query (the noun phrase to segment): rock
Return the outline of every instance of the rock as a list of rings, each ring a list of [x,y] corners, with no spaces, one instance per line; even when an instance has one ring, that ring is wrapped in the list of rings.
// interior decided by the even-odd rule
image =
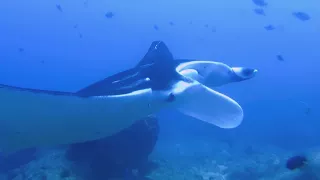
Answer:
[[[91,169],[91,174],[95,176],[94,179],[104,179],[128,176],[145,176],[151,169],[156,167],[156,165],[148,161],[148,156],[153,150],[157,141],[159,132],[158,118],[150,116],[143,119],[137,122],[128,128],[120,132],[113,136],[98,140],[74,144],[69,147],[66,154],[66,158],[76,163],[76,165],[90,165]],[[138,171],[138,175],[134,175],[131,171],[135,169]]]

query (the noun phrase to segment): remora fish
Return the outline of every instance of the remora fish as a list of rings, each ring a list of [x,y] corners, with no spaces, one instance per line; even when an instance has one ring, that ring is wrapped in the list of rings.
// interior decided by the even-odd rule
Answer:
[[[165,108],[175,108],[188,115],[223,128],[235,128],[242,122],[243,114],[241,106],[230,98],[209,88],[232,82],[240,81],[252,78],[257,70],[248,68],[232,68],[222,63],[208,61],[186,60],[175,60],[165,44],[161,41],[154,41],[146,54],[136,67],[119,73],[97,82],[76,92],[63,92],[24,88],[5,85],[0,85],[0,147],[2,153],[7,154],[26,148],[76,143],[99,139],[112,135],[128,127],[136,121],[149,115],[154,114]]]

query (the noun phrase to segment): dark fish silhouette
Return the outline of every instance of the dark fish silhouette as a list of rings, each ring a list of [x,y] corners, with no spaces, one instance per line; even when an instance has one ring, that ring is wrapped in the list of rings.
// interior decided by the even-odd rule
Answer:
[[[311,110],[311,108],[307,107],[309,108],[306,108],[304,113],[307,115],[309,115]]]
[[[24,48],[18,48],[19,53],[20,52],[24,52]]]
[[[258,15],[266,16],[264,9],[260,8],[256,8],[252,11],[256,12],[254,13]]]
[[[268,25],[264,27],[266,29],[264,30],[270,31],[275,29],[276,28],[272,25]]]
[[[156,30],[159,30],[159,27],[156,25],[155,25],[152,27]]]
[[[105,17],[109,18],[113,18],[114,17],[114,13],[112,12],[107,12],[105,15]]]
[[[290,170],[300,169],[301,168],[307,164],[307,158],[305,156],[301,155],[298,155],[291,157],[287,160],[286,164],[286,168]]]
[[[61,5],[57,4],[56,7],[60,12],[63,12]]]
[[[277,55],[276,57],[278,61],[284,61],[284,59],[282,55]]]
[[[304,114],[307,115],[309,115],[311,110],[311,106],[310,108],[309,106],[306,102],[302,101],[298,101],[305,106]]]
[[[253,3],[258,6],[263,7],[267,6],[269,4],[264,0],[252,0]]]
[[[84,3],[84,4],[87,8],[88,4],[88,0],[85,0]]]
[[[175,23],[171,21],[172,22],[169,22],[170,27],[171,26],[174,26],[175,24]]]
[[[306,14],[308,13],[300,12],[293,12],[292,15],[296,17],[298,19],[302,21],[306,21],[311,19],[310,15]]]

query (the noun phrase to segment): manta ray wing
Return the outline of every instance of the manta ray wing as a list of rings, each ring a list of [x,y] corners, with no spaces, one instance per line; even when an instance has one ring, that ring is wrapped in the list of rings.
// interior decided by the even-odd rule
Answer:
[[[154,41],[151,45],[148,52],[137,66],[94,83],[74,93],[70,92],[51,91],[0,85],[0,148],[3,152],[8,153],[31,147],[51,146],[81,142],[103,138],[114,134],[128,127],[136,121],[149,115],[157,112],[167,107],[173,107],[188,115],[223,128],[234,128],[241,123],[243,116],[242,108],[232,99],[205,86],[197,81],[179,74],[176,70],[177,62],[175,62],[171,53],[162,41]]]
[[[135,67],[116,74],[94,83],[76,92],[78,96],[86,97],[109,94],[110,95],[123,94],[138,90],[147,88],[152,87],[153,90],[161,90],[169,87],[173,79],[177,78],[178,74],[175,70],[176,65],[174,61],[173,56],[166,45],[161,41],[153,41],[148,50],[148,51]]]
[[[124,94],[139,90],[144,89],[151,87],[149,79],[141,74],[138,68],[134,68],[127,70],[108,77],[104,79],[94,83],[76,92],[75,94],[82,97],[98,96],[107,95],[113,95]]]
[[[66,144],[98,139],[112,135],[129,126],[136,121],[158,111],[165,103],[153,101],[154,95],[150,89],[137,91],[127,94],[111,96],[100,96],[85,98],[75,96],[61,95],[55,95],[44,93],[35,93],[31,89],[25,90],[9,88],[0,88],[0,148],[4,153],[8,153],[31,147],[48,146],[53,146],[61,144]]]
[[[31,147],[51,146],[88,141],[110,136],[128,127],[136,121],[149,115],[157,112],[168,105],[167,98],[170,85],[176,81],[174,78],[179,75],[171,65],[173,59],[171,53],[163,42],[159,41],[155,41],[151,45],[148,52],[136,67],[114,75],[97,82],[82,89],[75,93],[69,92],[51,91],[25,88],[3,85],[0,86],[0,149],[4,153],[8,153]],[[161,72],[167,72],[166,76],[162,76]]]

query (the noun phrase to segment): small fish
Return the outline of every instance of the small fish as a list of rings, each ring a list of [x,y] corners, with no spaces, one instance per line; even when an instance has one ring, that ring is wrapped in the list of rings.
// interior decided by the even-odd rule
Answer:
[[[284,59],[282,55],[277,55],[276,57],[278,61],[284,61]]]
[[[84,4],[87,8],[88,4],[88,0],[85,0],[84,3]]]
[[[254,13],[258,15],[266,16],[264,9],[260,8],[256,8],[252,11],[256,12]]]
[[[79,34],[79,38],[83,38],[83,36],[80,32]]]
[[[311,110],[311,108],[309,107],[305,109],[304,113],[305,115],[309,115]]]
[[[113,18],[114,17],[114,13],[110,11],[106,13],[105,16],[105,17],[109,18]]]
[[[311,19],[310,15],[306,14],[308,13],[300,12],[293,12],[292,15],[296,17],[298,19],[302,21],[306,21]]]
[[[167,99],[167,102],[173,102],[175,99],[175,95],[172,93],[170,93]]]
[[[172,22],[169,22],[170,27],[171,26],[174,26],[175,24],[175,23],[171,21]]]
[[[18,48],[19,53],[20,52],[24,52],[24,48]]]
[[[210,26],[207,24],[205,24],[204,27],[207,28]]]
[[[287,160],[286,164],[286,168],[290,170],[300,169],[301,168],[307,164],[307,158],[304,156],[300,155],[296,155],[296,156],[291,157]]]
[[[154,25],[153,28],[158,31],[159,29],[160,28],[156,25]]]
[[[311,110],[311,108],[307,103],[303,101],[299,101],[300,103],[305,105],[305,109],[304,113],[305,115],[309,115]]]
[[[63,12],[61,5],[57,4],[56,7],[60,12]]]
[[[78,28],[78,24],[76,24],[72,27],[75,29],[77,29]]]
[[[268,25],[263,28],[266,29],[268,31],[274,30],[276,28],[272,25]]]
[[[252,0],[253,3],[258,6],[263,7],[267,6],[269,4],[264,0]]]

